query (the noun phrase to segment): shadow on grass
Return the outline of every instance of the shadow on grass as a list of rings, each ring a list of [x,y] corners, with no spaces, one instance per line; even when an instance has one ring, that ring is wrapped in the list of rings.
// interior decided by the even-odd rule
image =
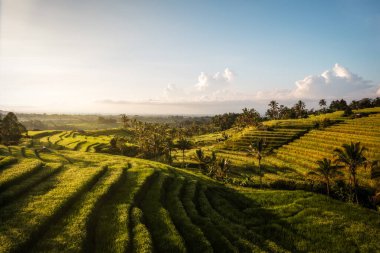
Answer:
[[[279,250],[287,250],[293,252],[301,252],[295,244],[295,239],[304,239],[302,235],[297,234],[297,231],[293,230],[291,225],[280,215],[262,206],[257,202],[234,190],[220,187],[210,187],[204,192],[207,199],[215,213],[213,221],[215,225],[219,225],[221,229],[229,230],[233,233],[253,243],[262,250],[271,252]],[[288,215],[294,215],[298,212],[292,212]],[[206,216],[211,215],[208,213],[202,213]],[[200,204],[198,201],[198,209]]]

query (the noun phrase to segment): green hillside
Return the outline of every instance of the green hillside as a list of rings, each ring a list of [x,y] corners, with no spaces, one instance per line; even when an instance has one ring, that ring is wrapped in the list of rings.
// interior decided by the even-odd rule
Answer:
[[[111,139],[122,136],[127,141],[123,144],[138,147],[133,138],[133,129],[120,129],[77,131],[30,131],[19,145],[0,146],[0,252],[322,252],[361,252],[380,252],[378,237],[380,233],[380,215],[378,211],[348,202],[338,194],[346,194],[344,186],[333,183],[333,199],[322,194],[325,186],[319,179],[310,177],[307,173],[316,170],[316,161],[325,158],[333,159],[333,150],[347,143],[360,141],[366,148],[365,155],[370,161],[380,159],[379,108],[362,110],[356,117],[342,117],[342,111],[303,119],[267,121],[257,128],[251,127],[243,129],[233,128],[226,131],[191,137],[193,147],[185,152],[185,165],[182,169],[182,151],[178,148],[172,150],[175,167],[153,161],[112,154]],[[217,158],[228,158],[231,167],[222,178],[208,174],[198,168],[195,151],[200,148],[205,151],[206,156],[215,151]],[[246,155],[249,144],[262,137],[266,142],[262,162],[262,189],[259,189],[258,159]],[[370,169],[360,168],[358,174],[360,189],[374,193],[379,186],[378,181],[370,179]],[[337,179],[348,182],[348,172],[344,170],[344,174]]]
[[[12,161],[1,164],[0,197],[0,252],[206,252],[279,252],[318,251],[322,248],[329,252],[372,252],[379,251],[378,236],[380,232],[380,216],[377,212],[357,206],[333,200],[321,195],[299,191],[257,190],[246,188],[226,187],[202,175],[175,168],[159,163],[120,156],[74,151],[49,151],[39,152],[38,158],[27,148],[24,153],[27,158],[15,152]],[[1,162],[11,157],[3,147]]]
[[[250,179],[251,184],[257,184],[258,180],[257,171],[257,159],[248,155],[249,144],[262,137],[266,143],[262,164],[264,172],[263,182],[268,185],[277,184],[278,181],[290,181],[302,184],[307,180],[306,174],[316,168],[316,161],[325,158],[334,159],[334,148],[340,148],[344,143],[359,142],[366,148],[365,154],[368,160],[380,160],[380,136],[379,132],[380,120],[380,112],[379,108],[357,110],[357,113],[370,113],[357,118],[342,117],[343,112],[338,112],[311,117],[306,119],[284,120],[275,120],[264,122],[265,127],[261,129],[252,127],[247,128],[240,131],[230,131],[228,139],[222,142],[216,142],[200,147],[209,155],[214,151],[218,157],[227,158],[234,167],[232,176],[240,182]],[[370,178],[370,169],[365,169],[359,170],[360,184],[367,186],[374,187],[373,182]],[[196,163],[195,152],[199,147],[186,151],[186,163],[191,164]],[[180,153],[177,153],[176,160],[179,165],[182,161]],[[328,118],[328,125],[324,126],[320,125]],[[204,135],[194,139],[206,139]]]

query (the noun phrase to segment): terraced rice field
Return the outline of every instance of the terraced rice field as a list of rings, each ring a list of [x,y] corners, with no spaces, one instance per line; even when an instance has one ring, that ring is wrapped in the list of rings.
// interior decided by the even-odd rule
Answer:
[[[36,158],[25,158],[20,154],[12,156],[13,162],[4,164],[1,168],[0,195],[0,252],[260,252],[278,252],[317,251],[322,247],[330,252],[371,251],[380,251],[377,241],[380,230],[380,217],[378,213],[353,205],[347,212],[347,204],[329,199],[324,196],[298,191],[270,191],[235,188],[227,188],[208,178],[158,163],[119,156],[71,151],[60,151],[60,153],[43,153],[44,160]],[[10,157],[8,153],[2,153],[1,161]],[[340,233],[341,226],[347,226],[344,233]],[[366,233],[365,237],[359,236],[361,232]],[[349,225],[345,225],[345,221],[350,221]]]
[[[233,176],[244,177],[248,176],[255,180],[256,175],[245,169],[259,166],[256,158],[247,156],[248,148],[251,142],[259,138],[266,138],[267,145],[262,163],[264,167],[264,182],[270,183],[280,179],[289,179],[299,181],[304,181],[307,173],[315,169],[317,165],[316,161],[325,158],[334,159],[333,149],[340,148],[343,144],[353,142],[359,142],[368,149],[365,154],[369,160],[380,160],[380,135],[379,131],[380,121],[380,115],[377,108],[372,109],[360,110],[360,112],[368,112],[375,113],[366,117],[351,119],[341,117],[341,112],[297,120],[281,120],[265,122],[265,125],[272,126],[273,131],[260,131],[254,128],[248,128],[239,133],[235,133],[231,138],[221,144],[217,144],[201,147],[209,155],[214,151],[218,157],[223,157],[229,159],[230,163],[235,167]],[[311,124],[322,117],[337,121],[334,125],[320,129],[310,129]],[[361,169],[359,172],[360,183],[371,187],[373,183],[369,178],[369,170]],[[190,164],[196,163],[194,158],[195,154],[195,149],[185,151],[186,156],[185,163]],[[177,152],[175,161],[179,164],[182,162],[181,152]]]
[[[380,160],[380,134],[377,127],[380,125],[380,114],[375,114],[368,117],[347,120],[343,122],[321,130],[313,130],[296,140],[282,147],[275,151],[275,155],[265,158],[265,162],[269,164],[280,164],[284,167],[290,167],[296,169],[302,173],[315,169],[316,165],[315,161],[325,158],[334,159],[333,149],[340,148],[343,144],[353,142],[359,142],[368,149],[365,153],[368,160]]]
[[[86,152],[96,152],[104,147],[108,147],[111,139],[114,136],[110,135],[102,135],[98,136],[84,135],[77,132],[71,131],[65,131],[63,132],[53,133],[52,135],[48,132],[45,137],[41,138],[40,141],[48,146],[54,145],[58,145],[68,149]]]
[[[279,128],[269,131],[258,130],[253,127],[245,129],[239,134],[234,136],[230,139],[226,141],[223,145],[217,146],[215,148],[224,150],[241,151],[247,151],[249,145],[257,139],[260,138],[266,139],[265,140],[266,145],[265,150],[266,151],[272,150],[281,146],[289,142],[303,134],[308,130],[305,128],[294,129],[290,128]]]

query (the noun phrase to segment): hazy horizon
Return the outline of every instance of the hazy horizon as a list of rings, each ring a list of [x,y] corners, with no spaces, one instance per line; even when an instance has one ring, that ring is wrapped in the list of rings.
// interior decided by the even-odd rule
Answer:
[[[380,96],[380,1],[374,1],[260,1],[140,1],[136,2],[116,0],[105,1],[43,0],[1,0],[0,5],[0,110],[37,113],[118,114],[122,113],[145,115],[210,115],[228,112],[238,112],[245,107],[255,108],[262,113],[271,99],[289,106],[302,99],[309,108],[316,107],[319,100],[323,98],[329,101],[342,98],[349,100]]]

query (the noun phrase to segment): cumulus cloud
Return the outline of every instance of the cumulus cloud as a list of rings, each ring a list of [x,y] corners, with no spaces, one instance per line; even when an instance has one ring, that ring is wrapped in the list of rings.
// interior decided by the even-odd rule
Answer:
[[[226,88],[231,84],[234,79],[234,73],[228,68],[226,68],[222,73],[220,72],[215,73],[214,75],[210,75],[203,72],[198,76],[198,83],[194,85],[197,91],[206,92],[204,91],[213,92],[222,90]]]
[[[115,111],[117,106],[122,107],[125,111],[125,106],[138,112],[142,112],[147,109],[155,113],[161,113],[169,111],[172,113],[221,113],[229,111],[239,111],[245,107],[252,107],[263,113],[267,107],[267,103],[271,100],[275,100],[285,105],[291,106],[300,98],[310,106],[318,106],[319,99],[324,98],[329,100],[343,98],[348,100],[370,97],[380,96],[380,85],[375,85],[373,81],[368,81],[339,64],[335,64],[332,69],[324,71],[320,74],[307,76],[304,79],[296,81],[293,88],[287,89],[263,90],[259,91],[243,92],[239,88],[234,72],[227,68],[223,71],[212,74],[200,73],[196,82],[192,85],[186,88],[179,87],[174,84],[168,84],[164,91],[162,96],[153,100],[131,101],[113,101],[109,100],[97,101],[103,105],[114,106],[111,108]]]
[[[197,83],[190,87],[186,89],[180,88],[173,84],[168,84],[163,93],[163,99],[170,102],[177,101],[187,102],[192,101],[211,101],[224,100],[237,94],[233,90],[233,84],[235,76],[234,72],[228,68],[225,68],[225,70],[221,72],[217,72],[213,74],[208,74],[204,72],[200,73],[197,79]]]
[[[377,88],[371,81],[365,80],[361,77],[351,72],[346,68],[336,63],[331,70],[327,70],[318,75],[311,75],[306,77],[302,80],[296,81],[296,88],[290,92],[294,98],[313,99],[317,99],[322,97],[331,99],[344,97],[349,98],[371,96],[375,94]]]

